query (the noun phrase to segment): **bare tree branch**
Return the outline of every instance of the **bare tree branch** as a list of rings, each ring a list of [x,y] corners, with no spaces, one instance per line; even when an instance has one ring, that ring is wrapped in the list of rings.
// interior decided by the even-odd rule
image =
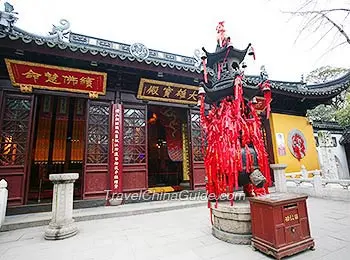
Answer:
[[[319,20],[322,19],[319,16],[315,14],[314,16],[307,20],[306,21],[305,23],[299,31],[299,32],[294,43],[296,43],[305,30],[310,27],[314,24]]]
[[[334,8],[332,9],[328,9],[317,11],[315,12],[326,12],[326,13],[335,11],[339,11],[350,12],[350,9],[344,8]]]
[[[327,13],[335,11],[339,11],[350,12],[350,9],[342,8],[336,8],[334,9],[317,10],[309,11],[294,11],[282,12],[285,13],[295,15],[303,15],[301,16],[312,14],[318,14]]]
[[[343,28],[331,19],[325,14],[324,13],[320,13],[324,18],[330,22],[333,26],[337,28],[340,33],[344,36],[348,44],[350,44],[350,39],[346,32],[343,29]]]
[[[314,33],[318,31],[324,24],[325,26],[326,21],[325,23],[325,20],[320,17],[318,18],[321,20],[318,26],[317,25],[313,31]]]
[[[319,44],[328,34],[330,32],[333,30],[333,27],[331,27],[318,41],[310,48],[313,48]]]
[[[298,15],[302,16],[313,15],[313,17],[309,19],[310,20],[308,21],[316,19],[314,15],[324,18],[326,20],[331,24],[337,29],[339,33],[341,33],[346,40],[346,41],[350,46],[350,39],[346,32],[343,30],[344,29],[326,14],[333,11],[346,11],[349,13],[346,15],[349,15],[350,11],[350,9],[340,8],[337,9],[330,9],[318,11],[305,11],[287,12],[288,13],[294,15]],[[308,22],[305,29],[305,25],[303,31],[308,27],[311,25]]]
[[[302,10],[308,6],[312,3],[314,2],[314,6],[316,6],[317,2],[317,0],[307,0],[303,5],[302,4],[298,10],[297,8],[297,11],[301,11]]]
[[[337,47],[341,47],[340,46],[347,43],[347,41],[345,41],[343,42],[338,44],[327,51],[320,57],[320,59],[330,52],[337,48]]]
[[[350,14],[350,12],[348,12],[345,17],[344,16],[343,22],[347,19]]]

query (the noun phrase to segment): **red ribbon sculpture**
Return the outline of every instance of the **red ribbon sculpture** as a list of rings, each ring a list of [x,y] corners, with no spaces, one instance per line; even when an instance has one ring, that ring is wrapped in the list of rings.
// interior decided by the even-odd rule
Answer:
[[[232,194],[235,189],[238,189],[238,174],[243,171],[242,156],[242,148],[246,149],[246,172],[252,172],[253,168],[253,158],[249,151],[248,146],[253,146],[257,154],[259,169],[263,174],[267,181],[264,188],[257,188],[251,183],[244,186],[244,191],[250,196],[255,196],[268,193],[268,187],[270,183],[270,174],[267,153],[265,149],[261,127],[260,119],[255,110],[253,105],[250,101],[245,109],[243,97],[242,80],[241,76],[237,76],[234,87],[235,99],[228,97],[221,102],[219,107],[214,106],[209,112],[208,116],[205,115],[204,100],[204,95],[200,95],[201,109],[200,107],[201,123],[206,135],[207,145],[205,160],[205,165],[207,176],[207,190],[209,194],[217,199],[223,194]],[[250,113],[245,113],[248,109]]]
[[[245,102],[243,95],[243,75],[238,73],[233,77],[233,95],[222,99],[219,105],[213,104],[207,115],[205,113],[205,92],[203,88],[199,91],[201,124],[206,136],[207,146],[204,160],[207,178],[207,191],[210,197],[214,196],[216,201],[224,194],[230,196],[231,204],[233,203],[233,192],[239,188],[239,177],[242,172],[248,174],[249,178],[254,177],[253,172],[260,171],[266,180],[264,186],[260,188],[254,185],[251,181],[243,186],[245,193],[249,196],[257,196],[269,193],[268,188],[271,182],[268,155],[265,148],[264,140],[260,118],[257,113],[252,102]],[[266,113],[268,119],[270,114],[271,92],[271,86],[265,71],[261,82],[258,86],[264,94],[267,108]],[[219,47],[227,47],[231,39],[224,34],[223,22],[220,22],[217,28],[218,35],[217,39]],[[203,57],[204,73],[204,78],[206,83],[208,82],[205,57]],[[221,63],[218,63],[217,78],[220,82]],[[252,147],[256,154],[256,164],[251,151]],[[255,56],[254,50],[251,48],[248,53]],[[223,63],[225,63],[228,53],[226,53]]]

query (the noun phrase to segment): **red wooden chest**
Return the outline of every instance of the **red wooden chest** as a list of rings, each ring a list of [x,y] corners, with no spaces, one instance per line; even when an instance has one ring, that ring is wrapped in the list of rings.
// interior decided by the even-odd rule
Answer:
[[[313,238],[311,238],[309,224],[306,202],[307,196],[305,195],[285,193],[274,193],[260,197],[250,198],[252,233],[252,244],[253,248],[273,256],[277,259],[300,252],[307,249],[314,249],[315,244]]]

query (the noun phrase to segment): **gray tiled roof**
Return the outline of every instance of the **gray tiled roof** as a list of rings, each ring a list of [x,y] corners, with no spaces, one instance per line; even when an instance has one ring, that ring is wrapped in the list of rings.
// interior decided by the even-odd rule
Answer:
[[[131,51],[132,45],[106,40],[70,32],[68,39],[64,40],[56,32],[52,33],[48,36],[40,36],[26,32],[14,26],[11,30],[7,31],[0,28],[0,40],[7,38],[14,41],[21,41],[26,44],[34,43],[39,46],[47,46],[51,48],[56,48],[73,52],[89,53],[93,55],[100,55],[104,57],[108,56],[112,58],[117,58],[121,60],[127,60],[131,62],[136,62],[179,70],[188,71],[194,73],[198,77],[201,73],[200,64],[198,58],[185,56],[151,49],[147,49],[147,54],[144,58],[140,58]],[[278,81],[270,80],[273,92],[286,93],[299,96],[316,97],[322,97],[335,96],[350,86],[350,71],[347,74],[335,80],[325,83],[312,85],[308,85],[302,82],[296,82]],[[246,76],[246,88],[256,88],[261,79],[257,76]]]

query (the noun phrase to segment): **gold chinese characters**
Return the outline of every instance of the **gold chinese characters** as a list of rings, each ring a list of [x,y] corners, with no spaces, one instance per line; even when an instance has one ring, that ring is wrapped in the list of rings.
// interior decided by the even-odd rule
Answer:
[[[58,75],[57,73],[46,71],[43,75],[37,72],[36,72],[32,69],[31,69],[26,72],[21,74],[27,79],[32,79],[34,83],[38,83],[37,81],[42,77],[45,82],[46,83],[50,83],[55,85],[59,85],[63,84],[65,85],[76,86],[79,84],[87,89],[93,89],[93,83],[95,79],[90,77],[84,76],[79,78],[75,76],[71,75]]]
[[[158,92],[159,90],[159,86],[155,86],[151,85],[151,87],[150,85],[146,92],[147,94],[155,96],[159,96]]]
[[[35,84],[36,82],[41,75],[42,74],[37,73],[30,69],[30,70],[25,73],[21,74],[24,76],[28,79],[32,78],[34,80]]]
[[[284,222],[295,221],[293,220],[298,220],[299,218],[298,214],[290,214],[292,215],[285,216],[284,221]]]
[[[154,85],[150,85],[145,88],[145,92],[144,93],[149,96],[158,96],[164,98],[175,99],[184,100],[197,101],[198,97],[198,91],[196,90],[192,90],[184,88],[179,88],[175,86],[174,87],[168,86],[164,86],[158,85],[160,86]]]
[[[175,103],[192,105],[196,105],[198,101],[198,91],[199,87],[191,85],[188,85],[156,80],[141,78],[137,95],[137,98],[140,99],[161,102],[168,102]]]

